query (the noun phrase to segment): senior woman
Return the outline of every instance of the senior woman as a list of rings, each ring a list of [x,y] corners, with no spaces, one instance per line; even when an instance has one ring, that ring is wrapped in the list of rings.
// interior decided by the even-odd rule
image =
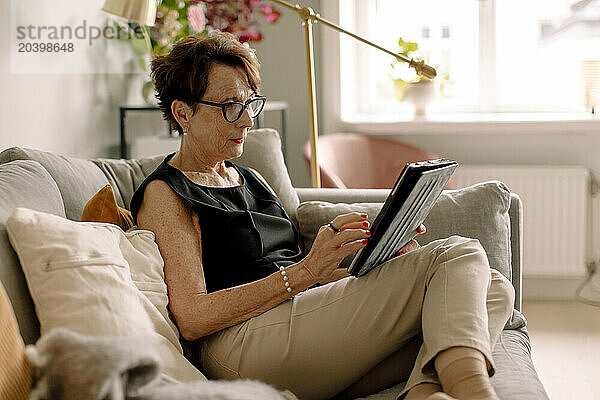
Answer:
[[[170,53],[153,59],[152,72],[163,116],[181,134],[180,150],[169,155],[135,192],[130,206],[138,227],[153,231],[164,262],[164,271],[169,297],[169,309],[183,338],[196,344],[204,373],[215,379],[253,378],[293,392],[302,399],[350,398],[371,393],[409,379],[399,399],[498,399],[488,379],[495,372],[491,350],[511,313],[514,300],[513,286],[498,272],[490,268],[484,251],[477,240],[454,236],[419,247],[415,240],[401,250],[401,254],[358,279],[337,268],[342,260],[365,245],[370,235],[365,214],[353,213],[338,216],[320,229],[308,254],[301,254],[296,230],[275,195],[255,172],[229,161],[242,154],[246,137],[266,99],[260,95],[259,64],[253,51],[238,42],[232,34],[216,33],[206,36],[189,36],[176,43]]]

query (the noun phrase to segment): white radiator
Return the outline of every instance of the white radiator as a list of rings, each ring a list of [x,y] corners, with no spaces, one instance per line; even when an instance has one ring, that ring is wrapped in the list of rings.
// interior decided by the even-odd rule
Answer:
[[[480,165],[474,166],[462,165],[454,172],[455,185],[460,188],[479,182],[490,180],[498,180],[504,182],[511,191],[519,195],[523,203],[523,275],[530,277],[582,277],[586,270],[586,263],[590,260],[592,240],[590,174],[587,168],[579,166],[494,166]]]

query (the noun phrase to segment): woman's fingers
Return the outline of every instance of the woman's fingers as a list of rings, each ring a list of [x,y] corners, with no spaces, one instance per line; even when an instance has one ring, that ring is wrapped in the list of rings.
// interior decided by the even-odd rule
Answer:
[[[368,229],[370,225],[368,221],[366,220],[359,220],[361,221],[356,221],[348,223],[345,224],[340,227],[340,230],[351,229]]]
[[[332,230],[327,224],[320,228],[310,251],[306,258],[303,260],[308,271],[314,276],[320,279],[329,276],[332,270],[338,267],[342,260],[347,256],[363,247],[368,243],[369,231],[365,229],[346,229],[334,234]]]
[[[343,229],[340,233],[336,234],[333,239],[337,245],[337,247],[341,247],[345,243],[357,240],[364,239],[368,239],[371,235],[371,231],[364,229]]]
[[[342,229],[346,225],[351,223],[360,222],[358,223],[365,221],[367,217],[367,214],[355,212],[351,213],[343,214],[336,217],[331,221],[336,229]]]
[[[360,239],[351,241],[344,243],[340,246],[339,251],[341,251],[342,259],[351,254],[366,246],[368,242],[368,238],[363,238],[365,239]]]
[[[371,233],[368,229],[370,225],[367,220],[367,214],[355,212],[337,216],[331,222],[335,230],[328,224],[321,226],[309,253],[304,260],[306,267],[312,275],[322,278],[330,275],[333,268],[337,268],[340,262],[347,256],[357,251],[367,245]]]
[[[420,248],[420,246],[417,241],[413,239],[399,251],[398,252],[397,254],[400,255],[404,254],[410,251],[416,250],[416,249]]]
[[[413,250],[420,248],[420,246],[417,241],[413,239],[402,249],[397,252],[397,255],[401,255]],[[417,235],[422,234],[426,232],[426,228],[425,225],[421,224],[417,229]]]

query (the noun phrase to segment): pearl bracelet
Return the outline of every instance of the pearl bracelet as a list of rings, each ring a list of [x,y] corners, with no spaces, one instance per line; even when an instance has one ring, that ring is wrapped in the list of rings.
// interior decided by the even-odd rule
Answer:
[[[279,269],[283,279],[287,292],[292,292],[292,289],[288,281],[288,277],[286,276],[286,272],[284,267],[280,265]]]

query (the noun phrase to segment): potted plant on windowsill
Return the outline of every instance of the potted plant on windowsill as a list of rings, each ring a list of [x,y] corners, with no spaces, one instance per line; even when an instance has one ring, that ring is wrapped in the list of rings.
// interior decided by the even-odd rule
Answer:
[[[426,106],[436,97],[436,87],[435,82],[426,77],[417,75],[413,69],[408,67],[399,60],[395,60],[391,65],[392,69],[390,76],[394,84],[394,90],[395,96],[398,101],[409,101],[415,106],[415,117],[423,117],[426,113]],[[408,58],[412,58],[417,59],[422,58],[418,50],[418,43],[405,41],[400,37],[398,41],[399,53]],[[448,79],[448,73],[443,73],[438,75],[437,81],[441,90]]]

